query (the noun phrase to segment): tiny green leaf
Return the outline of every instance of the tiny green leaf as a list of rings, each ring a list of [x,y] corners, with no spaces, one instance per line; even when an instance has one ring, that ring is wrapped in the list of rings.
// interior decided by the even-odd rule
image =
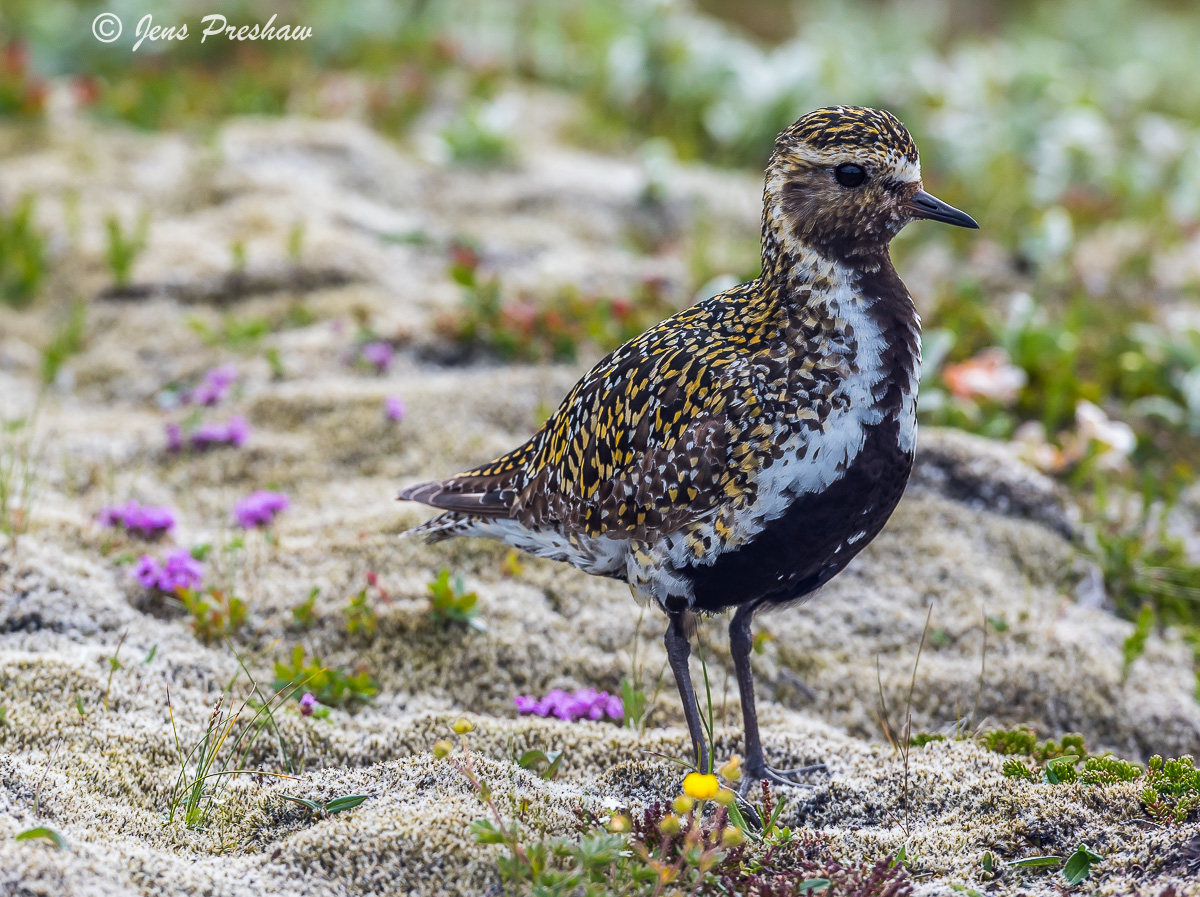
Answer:
[[[39,826],[22,832],[16,835],[15,839],[19,841],[32,840],[43,840],[48,842],[59,849],[67,849],[68,845],[64,837],[54,829],[44,826]]]
[[[504,835],[491,821],[484,819],[478,819],[469,826],[477,843],[484,844],[495,844],[504,843],[506,839]]]
[[[367,799],[369,795],[348,795],[336,798],[326,803],[324,808],[326,812],[332,815],[336,813],[351,809],[360,805]]]
[[[1014,867],[1038,867],[1057,866],[1063,864],[1063,858],[1055,855],[1048,855],[1044,856],[1031,857],[1008,862],[1006,865]]]
[[[1076,885],[1088,878],[1091,867],[1095,862],[1100,862],[1103,858],[1094,853],[1085,845],[1081,844],[1077,849],[1068,859],[1063,869],[1063,876],[1069,884]]]
[[[280,794],[282,798],[289,801],[303,805],[315,813],[321,813],[324,809],[319,803],[306,799],[286,794]]]
[[[831,883],[830,879],[820,878],[815,878],[802,881],[798,888],[798,893],[816,893],[827,889]]]

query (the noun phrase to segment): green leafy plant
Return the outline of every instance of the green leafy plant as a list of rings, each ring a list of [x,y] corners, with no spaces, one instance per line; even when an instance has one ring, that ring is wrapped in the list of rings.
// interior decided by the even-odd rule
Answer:
[[[34,198],[26,194],[9,210],[0,209],[0,303],[21,309],[33,302],[45,278],[47,268],[44,236],[37,230],[33,222]]]
[[[293,650],[287,662],[274,662],[275,679],[272,686],[275,691],[294,693],[301,685],[322,704],[332,707],[350,707],[369,701],[378,691],[378,685],[366,670],[360,667],[351,673],[341,667],[325,667],[319,657],[306,658],[304,647],[297,645]]]
[[[350,634],[360,633],[366,636],[374,635],[378,627],[378,615],[368,599],[368,592],[365,587],[352,597],[343,611],[346,618],[346,631]]]
[[[1142,800],[1151,819],[1162,824],[1182,824],[1195,816],[1200,810],[1200,771],[1195,766],[1193,758],[1187,755],[1174,759],[1164,760],[1159,754],[1150,758],[1145,777],[1145,787],[1142,793]]]
[[[70,304],[67,316],[56,327],[48,344],[43,348],[41,356],[41,377],[43,385],[48,385],[54,382],[65,364],[72,356],[78,354],[83,345],[87,319],[87,304],[77,299]]]
[[[133,228],[127,233],[118,215],[109,215],[105,221],[107,240],[107,262],[113,277],[114,286],[118,290],[124,290],[129,286],[133,268],[137,258],[145,248],[150,220],[148,211],[143,211],[139,216]]]
[[[990,750],[1003,755],[1017,755],[1030,757],[1040,763],[1056,758],[1067,756],[1082,758],[1089,756],[1082,736],[1075,734],[1065,734],[1059,742],[1049,738],[1043,742],[1039,742],[1036,731],[1031,728],[1023,726],[1017,726],[1010,729],[994,729],[983,732],[980,737],[985,747]]]
[[[316,623],[315,603],[320,593],[320,588],[314,586],[310,591],[306,599],[293,607],[291,611],[294,625],[303,630],[311,629]]]
[[[449,569],[442,569],[434,580],[427,585],[430,598],[430,615],[436,620],[463,623],[481,632],[486,631],[486,627],[478,617],[478,595],[474,592],[465,592],[461,577],[456,577],[452,584]]]
[[[244,600],[215,587],[202,590],[181,588],[175,592],[190,618],[189,624],[197,638],[206,644],[227,638],[237,633],[245,623],[248,609]]]
[[[1055,855],[1036,856],[1012,861],[1006,865],[1016,868],[1055,868],[1062,867],[1062,874],[1068,885],[1077,885],[1088,878],[1093,865],[1104,859],[1092,851],[1086,845],[1080,844],[1074,852],[1067,858]]]
[[[1148,817],[1159,824],[1176,824],[1188,821],[1200,812],[1200,773],[1190,755],[1164,760],[1159,754],[1151,758],[1145,770],[1139,765],[1108,755],[1098,756],[1089,754],[1080,735],[1064,736],[1060,743],[1050,740],[1040,744],[1033,730],[1019,727],[1009,730],[992,730],[982,736],[984,743],[992,749],[1009,756],[1001,768],[1004,776],[1034,782],[1044,781],[1050,784],[1069,784],[1077,782],[1090,785],[1103,785],[1139,781],[1142,785],[1141,799]]]

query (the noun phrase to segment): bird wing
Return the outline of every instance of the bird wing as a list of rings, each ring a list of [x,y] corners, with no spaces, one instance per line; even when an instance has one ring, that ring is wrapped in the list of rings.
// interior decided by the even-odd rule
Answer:
[[[733,447],[732,437],[751,431],[770,408],[760,400],[753,380],[771,374],[744,329],[724,326],[734,310],[717,298],[682,311],[611,353],[582,378],[533,438],[512,452],[488,464],[448,479],[409,487],[399,497],[479,518],[513,518],[528,527],[641,538],[649,532],[670,533],[709,514],[720,502],[737,493],[743,449]]]

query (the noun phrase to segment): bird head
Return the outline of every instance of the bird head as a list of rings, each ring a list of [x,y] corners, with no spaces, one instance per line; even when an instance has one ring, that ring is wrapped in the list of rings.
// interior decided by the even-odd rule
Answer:
[[[796,243],[842,261],[879,252],[909,221],[927,219],[970,228],[979,227],[971,217],[923,191],[918,152],[909,132],[895,116],[886,111],[854,106],[835,106],[818,109],[804,116],[779,135],[767,169],[764,216],[786,246]]]

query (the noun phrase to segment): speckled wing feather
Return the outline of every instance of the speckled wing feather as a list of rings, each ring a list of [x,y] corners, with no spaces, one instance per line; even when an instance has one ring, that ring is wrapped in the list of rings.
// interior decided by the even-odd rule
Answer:
[[[761,353],[777,323],[747,315],[746,284],[675,315],[611,353],[579,381],[554,414],[531,440],[503,458],[455,477],[408,488],[400,496],[454,512],[484,518],[511,518],[531,529],[550,528],[595,536],[605,534],[643,539],[648,533],[669,533],[699,519],[734,496],[746,478],[739,449],[731,450],[731,436],[754,430],[751,421],[773,411],[761,386],[786,376],[787,361]]]

